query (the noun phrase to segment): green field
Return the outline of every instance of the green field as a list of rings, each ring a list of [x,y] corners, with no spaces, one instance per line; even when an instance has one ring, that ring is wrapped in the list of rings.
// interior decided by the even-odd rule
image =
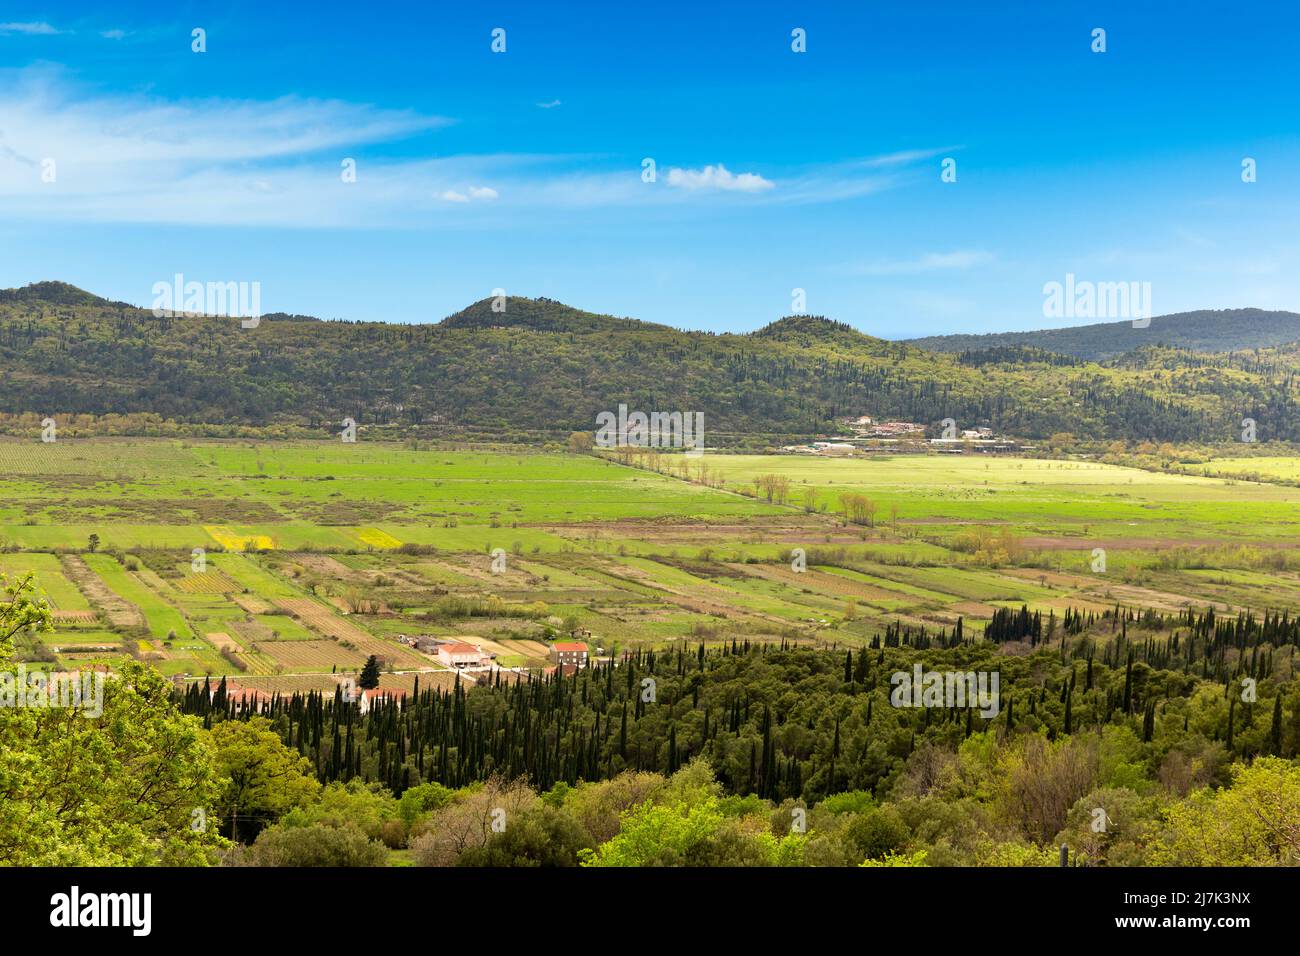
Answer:
[[[285,689],[351,669],[372,652],[398,677],[442,666],[400,639],[455,638],[479,644],[503,666],[542,667],[548,641],[585,630],[603,651],[691,638],[861,644],[892,622],[977,633],[997,608],[1027,605],[1046,614],[1124,606],[1172,612],[1186,606],[1300,610],[1300,490],[1284,485],[1158,473],[1085,461],[936,455],[827,459],[801,456],[707,455],[707,484],[590,456],[337,443],[96,439],[50,444],[0,442],[0,567],[10,578],[32,570],[59,619],[44,640],[66,664],[85,659],[74,647],[116,643],[136,651],[168,674],[234,674],[255,685]],[[870,519],[854,524],[843,511],[843,497],[857,494],[874,503]],[[768,501],[757,479],[773,474],[788,478],[787,492]],[[805,549],[807,571],[790,567],[793,548]],[[505,551],[506,570],[494,574],[490,551]]]
[[[138,608],[145,617],[149,633],[156,638],[167,638],[170,634],[179,637],[188,637],[192,634],[182,614],[159,591],[152,587],[112,556],[103,554],[89,554],[84,557],[85,562],[118,597]]]
[[[792,503],[800,505],[805,488],[815,488],[821,501],[834,511],[842,494],[856,492],[868,494],[878,503],[877,524],[889,523],[891,507],[897,506],[901,524],[951,526],[974,522],[1009,525],[1020,533],[1047,536],[1158,539],[1178,543],[1203,539],[1256,541],[1300,538],[1300,489],[1158,473],[1093,462],[944,455],[922,456],[880,456],[863,459],[828,459],[808,457],[716,456],[710,465],[733,485],[752,484],[757,476],[774,471],[790,477]]]
[[[1204,474],[1227,475],[1234,475],[1291,481],[1300,481],[1300,458],[1292,456],[1287,457],[1273,456],[1260,456],[1258,457],[1231,457],[1215,458],[1202,464],[1190,466],[1190,470]]]
[[[54,610],[88,611],[90,606],[81,592],[65,575],[57,555],[37,553],[24,554],[0,554],[0,572],[12,579],[21,577],[30,573],[36,576],[43,596]]]

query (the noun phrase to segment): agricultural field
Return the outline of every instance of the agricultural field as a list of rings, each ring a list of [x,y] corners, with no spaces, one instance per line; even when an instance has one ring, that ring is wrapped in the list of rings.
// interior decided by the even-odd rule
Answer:
[[[434,657],[411,646],[418,637],[475,643],[502,668],[546,667],[550,642],[578,634],[598,655],[693,640],[793,641],[852,646],[869,642],[891,623],[977,634],[999,608],[1101,613],[1117,605],[1172,613],[1185,607],[1300,611],[1300,489],[1274,483],[1156,473],[1085,461],[945,455],[828,459],[788,456],[710,455],[703,476],[689,480],[603,457],[357,443],[97,439],[51,443],[0,441],[0,570],[13,579],[31,571],[54,612],[54,629],[29,648],[30,659],[64,667],[134,655],[181,679],[225,675],[265,691],[328,687],[376,655],[389,682],[455,680]],[[871,508],[850,514],[853,495],[869,500]],[[784,479],[769,501],[767,475]]]
[[[1188,467],[1188,470],[1210,475],[1225,475],[1256,479],[1300,482],[1300,457],[1286,456],[1256,456],[1254,457],[1216,457],[1205,463]]]

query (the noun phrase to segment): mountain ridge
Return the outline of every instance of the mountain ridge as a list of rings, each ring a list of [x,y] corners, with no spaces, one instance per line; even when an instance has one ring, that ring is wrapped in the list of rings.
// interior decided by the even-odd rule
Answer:
[[[1022,346],[1087,360],[1104,361],[1152,344],[1213,354],[1283,346],[1300,342],[1300,313],[1253,308],[1203,310],[1154,316],[1147,327],[1136,328],[1130,320],[1035,330],[982,333],[958,333],[899,339],[883,339],[864,332],[847,323],[821,315],[788,314],[749,332],[703,332],[629,317],[593,312],[544,297],[508,296],[503,309],[494,308],[494,297],[483,298],[441,319],[415,323],[387,323],[377,320],[325,319],[305,314],[277,312],[263,314],[263,320],[278,321],[444,327],[450,329],[521,329],[579,334],[640,330],[785,341],[805,345],[891,343],[939,353],[973,352]],[[107,299],[60,280],[44,280],[0,291],[0,303],[44,303],[54,305],[110,306],[124,309],[141,308],[128,303]]]
[[[52,282],[0,296],[0,415],[158,415],[179,422],[267,427],[283,424],[319,429],[350,416],[363,426],[436,427],[439,433],[556,434],[592,430],[597,415],[625,404],[631,409],[704,412],[715,441],[764,435],[780,445],[788,438],[839,434],[843,418],[861,416],[917,422],[936,434],[945,420],[1033,440],[1068,432],[1083,438],[1170,441],[1234,441],[1246,416],[1257,421],[1260,440],[1300,438],[1300,346],[1236,355],[1194,353],[1151,344],[1103,363],[1017,346],[958,352],[927,351],[912,343],[877,339],[822,316],[787,316],[750,333],[695,332],[580,310],[548,299],[509,298],[502,313],[486,298],[435,324],[329,321],[275,313],[251,328],[233,317],[162,315]]]
[[[1300,315],[1287,310],[1240,309],[1204,310],[1155,316],[1146,327],[1135,327],[1131,320],[1019,332],[939,335],[902,340],[925,350],[943,352],[960,352],[1019,345],[1030,346],[1083,359],[1102,360],[1113,358],[1146,345],[1165,345],[1200,352],[1217,353],[1276,347],[1300,341]]]

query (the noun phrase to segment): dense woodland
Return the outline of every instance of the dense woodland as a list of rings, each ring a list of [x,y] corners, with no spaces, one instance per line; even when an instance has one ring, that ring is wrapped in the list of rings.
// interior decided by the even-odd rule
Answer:
[[[1088,360],[1106,360],[1154,343],[1184,351],[1226,353],[1277,347],[1300,341],[1300,315],[1292,312],[1251,309],[1206,310],[1153,317],[1149,325],[1135,328],[1132,320],[1098,323],[1038,331],[934,336],[909,340],[910,344],[933,351],[956,352],[1028,347]]]
[[[965,349],[963,355],[927,352],[913,345],[876,339],[824,318],[801,316],[784,318],[750,335],[706,334],[582,312],[547,299],[510,298],[501,314],[486,299],[441,322],[423,325],[319,321],[303,316],[267,315],[256,329],[241,329],[238,319],[163,317],[53,282],[0,294],[0,413],[124,415],[148,413],[181,422],[255,426],[294,425],[327,433],[349,416],[364,426],[396,425],[437,434],[553,435],[594,428],[596,414],[626,404],[635,411],[703,411],[708,444],[725,446],[755,435],[786,436],[835,433],[838,417],[862,415],[920,422],[934,429],[945,418],[1032,440],[1067,431],[1082,439],[1237,441],[1243,417],[1255,419],[1259,441],[1300,439],[1297,384],[1300,350],[1296,345],[1229,355],[1194,354],[1158,346],[1159,337],[1141,340],[1145,347],[1104,364],[1074,360],[1028,348]]]
[[[1261,683],[1274,675],[1274,654],[1300,646],[1300,621],[1272,615],[1216,619],[1212,609],[1169,617],[1118,609],[1099,617],[1069,610],[1061,621],[1026,611],[1000,611],[980,643],[963,637],[960,628],[930,632],[892,626],[857,651],[733,642],[714,648],[680,646],[673,652],[640,651],[571,675],[502,682],[499,671],[490,686],[418,691],[407,706],[391,706],[361,718],[352,705],[314,693],[254,704],[227,698],[222,684],[194,684],[177,698],[184,711],[212,720],[269,716],[285,742],[310,759],[322,783],[359,777],[381,782],[398,794],[421,781],[460,786],[498,774],[527,777],[541,787],[609,777],[627,769],[673,772],[695,756],[707,756],[729,792],[815,801],[843,788],[877,790],[899,769],[890,757],[905,757],[930,736],[949,742],[992,727],[1005,734],[1030,729],[1054,738],[1086,727],[1136,721],[1150,711],[1154,722],[1141,730],[1144,743],[1152,740],[1155,714],[1191,724],[1186,702],[1208,681],[1224,690],[1223,720],[1204,727],[1235,756],[1300,753],[1300,726],[1269,725],[1265,740],[1254,708],[1238,710],[1228,690],[1245,677]],[[989,721],[972,707],[897,711],[889,705],[890,674],[910,669],[919,652],[930,670],[1000,671],[1003,712]],[[1000,652],[1012,641],[1023,649],[1051,646],[1051,655]]]
[[[401,706],[389,700],[362,717],[355,705],[309,693],[253,705],[227,698],[221,685],[192,686],[176,703],[211,728],[250,724],[299,759],[302,773],[323,786],[331,811],[307,805],[281,821],[250,806],[239,808],[245,862],[322,861],[299,829],[359,813],[374,840],[410,849],[418,863],[578,863],[957,864],[1051,865],[1064,842],[1079,863],[1295,863],[1300,844],[1282,825],[1300,807],[1300,685],[1292,678],[1300,624],[1282,615],[1216,617],[1211,609],[1167,616],[1118,608],[1101,615],[1068,611],[1063,619],[1009,611],[988,641],[972,642],[959,629],[930,632],[891,627],[864,648],[722,644],[637,653],[572,674],[418,692]],[[988,720],[972,706],[901,708],[891,704],[891,677],[920,663],[930,671],[999,672],[1000,712]],[[529,822],[523,833],[481,831],[462,845],[450,846],[448,834],[512,799]],[[1248,822],[1213,818],[1234,800],[1256,807],[1266,821],[1252,834]],[[627,799],[594,830],[584,827],[605,801]],[[789,827],[799,808],[811,822],[806,832]],[[1093,827],[1099,807],[1110,822],[1102,832]]]

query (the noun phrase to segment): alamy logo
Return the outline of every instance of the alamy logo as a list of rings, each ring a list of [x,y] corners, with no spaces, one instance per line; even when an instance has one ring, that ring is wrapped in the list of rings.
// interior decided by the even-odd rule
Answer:
[[[1054,281],[1045,284],[1042,291],[1044,296],[1043,315],[1047,318],[1099,318],[1132,319],[1134,328],[1149,327],[1152,314],[1150,282],[1108,282],[1076,281],[1074,273],[1068,273],[1064,284]]]
[[[0,708],[81,709],[86,717],[97,718],[103,714],[105,676],[102,671],[58,672],[50,674],[40,671],[28,674],[25,665],[19,664],[15,672],[0,672]]]
[[[151,931],[151,893],[81,893],[78,886],[73,885],[68,893],[56,893],[51,898],[50,926],[64,928],[89,927],[130,927],[136,937],[148,936]]]
[[[176,273],[171,283],[159,281],[152,286],[153,302],[152,309],[155,317],[173,317],[192,318],[204,316],[228,316],[241,318],[241,327],[247,329],[258,328],[261,315],[260,282],[210,282],[186,281],[182,273]]]
[[[605,410],[596,416],[595,445],[602,448],[634,447],[639,448],[681,448],[691,455],[702,455],[704,446],[704,420],[702,412],[653,412],[648,414],[637,411],[629,413],[627,405],[620,403],[617,414]]]
[[[1000,709],[999,672],[949,672],[925,671],[918,662],[912,672],[898,671],[891,676],[890,682],[893,687],[890,698],[891,705],[897,708],[912,707],[940,707],[953,708],[978,707],[981,716],[990,719],[998,714]]]

